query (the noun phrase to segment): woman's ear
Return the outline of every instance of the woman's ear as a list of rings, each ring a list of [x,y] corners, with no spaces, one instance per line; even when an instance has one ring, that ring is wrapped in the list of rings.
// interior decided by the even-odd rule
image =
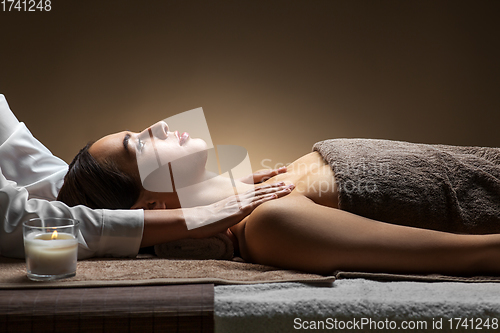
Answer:
[[[154,192],[146,191],[148,190],[143,190],[135,204],[130,209],[143,209],[147,210],[162,209],[166,209],[167,207],[165,193]]]
[[[163,201],[159,201],[160,200],[156,201],[151,201],[147,203],[147,210],[160,209],[166,209],[167,207],[165,202]]]

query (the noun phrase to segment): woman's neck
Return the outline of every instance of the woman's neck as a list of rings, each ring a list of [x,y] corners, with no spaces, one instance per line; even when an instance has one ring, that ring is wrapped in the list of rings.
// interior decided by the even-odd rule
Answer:
[[[242,194],[247,191],[254,188],[254,184],[246,184],[237,180],[233,180],[227,176],[223,175],[218,175],[206,170],[204,174],[196,184],[186,187],[176,189],[180,204],[184,208],[207,205],[211,204],[236,194]]]

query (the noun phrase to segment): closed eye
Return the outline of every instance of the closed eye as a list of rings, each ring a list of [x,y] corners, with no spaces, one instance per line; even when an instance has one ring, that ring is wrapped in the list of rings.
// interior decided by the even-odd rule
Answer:
[[[137,141],[137,150],[140,152],[142,152],[143,149],[145,144],[140,138],[140,136]]]
[[[130,154],[129,145],[129,140],[131,136],[130,133],[128,133],[124,136],[123,143],[122,141],[123,145],[123,146],[125,150],[128,154]]]

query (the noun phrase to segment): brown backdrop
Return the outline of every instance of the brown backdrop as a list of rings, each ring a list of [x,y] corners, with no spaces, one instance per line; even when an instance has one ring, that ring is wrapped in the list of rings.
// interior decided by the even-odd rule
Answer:
[[[177,1],[55,0],[49,13],[0,12],[0,93],[4,93],[14,112],[48,148],[68,162],[87,141],[108,133],[126,129],[137,130],[174,114],[202,106],[215,144],[237,144],[247,147],[254,168],[288,162],[309,151],[315,140],[338,137],[364,137],[463,145],[499,146],[500,93],[500,1],[273,1],[261,0],[209,1]]]

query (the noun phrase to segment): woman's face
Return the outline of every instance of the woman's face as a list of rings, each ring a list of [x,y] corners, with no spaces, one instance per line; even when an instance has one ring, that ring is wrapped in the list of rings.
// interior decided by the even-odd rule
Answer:
[[[98,160],[111,159],[121,168],[123,172],[138,176],[140,175],[142,180],[154,169],[160,167],[187,155],[200,156],[196,159],[188,159],[188,163],[197,165],[189,165],[185,167],[188,169],[205,167],[206,157],[203,161],[203,154],[193,154],[207,150],[206,142],[201,139],[192,139],[187,132],[181,134],[176,131],[170,132],[168,126],[165,122],[161,121],[153,125],[138,133],[127,131],[117,133],[106,136],[97,141],[90,147],[89,151],[92,156]]]

